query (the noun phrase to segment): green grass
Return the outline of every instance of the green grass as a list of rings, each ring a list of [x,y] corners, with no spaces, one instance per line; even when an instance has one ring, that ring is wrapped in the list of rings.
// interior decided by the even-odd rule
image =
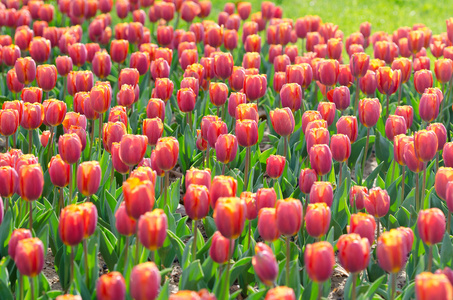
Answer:
[[[441,0],[437,1],[431,0],[398,0],[394,1],[388,0],[352,0],[346,1],[324,0],[278,0],[275,2],[283,8],[283,16],[289,18],[296,19],[302,16],[313,14],[318,15],[322,18],[323,22],[330,22],[339,25],[339,28],[345,33],[345,37],[353,32],[358,31],[360,23],[368,20],[372,25],[372,32],[381,31],[385,31],[391,33],[399,27],[404,26],[411,26],[416,23],[423,23],[431,29],[434,35],[446,31],[445,19],[453,16],[452,9],[453,1]],[[212,12],[210,17],[216,19],[219,12],[223,10],[225,1],[217,0],[212,0],[213,6]],[[252,12],[259,11],[261,6],[262,1],[254,0],[249,0],[252,4]]]

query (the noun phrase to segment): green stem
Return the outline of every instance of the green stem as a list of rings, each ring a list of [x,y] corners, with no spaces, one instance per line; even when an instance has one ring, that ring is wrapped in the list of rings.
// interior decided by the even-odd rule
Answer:
[[[433,247],[431,244],[429,247],[428,263],[428,267],[427,271],[430,272],[431,272],[432,268],[433,260]]]
[[[284,136],[284,156],[286,159],[287,161],[288,157],[287,157],[288,155],[288,136]]]
[[[416,212],[418,213],[420,209],[419,192],[420,192],[419,187],[419,176],[417,172],[415,178],[416,183],[415,198]]]
[[[323,283],[321,282],[319,282],[317,283],[318,287],[318,293],[317,300],[321,300],[322,299],[323,289]]]
[[[376,241],[378,241],[380,234],[380,218],[378,218],[376,219],[377,227],[377,231],[376,236],[377,234]]]
[[[399,107],[401,99],[402,95],[402,85],[401,83],[398,89],[398,100],[397,104]]]
[[[28,133],[28,140],[29,144],[28,147],[29,145],[28,153],[30,154],[32,153],[33,141],[33,130],[29,130]]]
[[[29,201],[29,226],[31,233],[33,230],[33,219],[32,215],[33,211],[32,206],[32,201]]]
[[[138,222],[136,222],[137,229],[136,232],[137,232],[136,237],[136,241],[135,258],[135,265],[138,265],[139,261],[139,247],[140,247],[138,235]]]
[[[90,281],[89,279],[90,275],[88,261],[88,253],[87,240],[85,239],[84,238],[83,243],[84,258],[86,277],[86,285],[89,290],[89,285]]]
[[[223,287],[223,291],[221,297],[222,297],[221,300],[225,300],[229,299],[229,283],[230,265],[230,257],[232,253],[230,253],[230,243],[228,243],[228,251],[227,256],[228,258],[226,271],[225,282]],[[225,297],[226,295],[226,299]]]
[[[74,257],[75,247],[68,246],[70,247],[70,279],[68,289],[69,292],[71,290],[71,286],[73,282],[74,278]]]
[[[62,99],[60,99],[64,102],[67,102],[65,101],[67,90],[67,76],[62,80],[64,80],[63,95]]]
[[[248,191],[249,174],[250,162],[251,149],[250,147],[246,147],[246,157],[245,162],[244,179],[244,186],[246,191]]]
[[[208,142],[207,146],[206,155],[206,168],[210,168],[210,147]]]
[[[251,244],[251,233],[252,235],[251,226],[251,220],[248,220],[248,244],[247,244],[249,248],[250,250],[251,248],[250,249]]]
[[[74,170],[73,164],[70,164],[70,168],[69,181],[69,203],[73,202],[72,201],[73,184],[73,168]]]
[[[92,148],[93,148],[94,136],[94,132],[95,120],[91,120],[91,124],[90,141],[90,147],[89,151],[88,160],[89,161],[91,160]]]
[[[289,286],[290,280],[290,236],[286,236],[286,275],[286,285]]]
[[[365,149],[363,156],[362,169],[362,174],[365,166],[367,155],[369,144],[370,130],[369,126],[367,129],[367,133]],[[363,173],[362,176],[363,178]]]
[[[356,79],[356,91],[355,95],[354,110],[354,114],[357,110],[358,105],[360,90],[360,81],[358,77]]]
[[[115,171],[113,164],[113,159],[112,161],[111,168],[110,183],[110,189],[112,193],[115,192],[113,188],[114,179]]]
[[[420,209],[422,209],[424,204],[425,191],[426,185],[426,175],[427,165],[425,162],[424,166],[423,175],[422,187],[420,203]]]
[[[24,298],[24,292],[23,279],[23,275],[21,274],[19,274],[19,278],[20,292],[20,298],[18,299],[23,300]]]
[[[54,128],[53,126],[50,126],[50,138],[48,142],[47,149],[48,153],[47,157],[47,161],[50,161],[50,159],[52,156],[51,150],[53,150],[53,144]]]
[[[167,196],[169,185],[169,172],[167,172],[169,171],[165,172],[165,184],[163,192],[164,194],[164,202],[163,207],[164,209],[167,205]]]
[[[31,299],[34,300],[35,300],[35,292],[34,281],[34,277],[29,277],[30,283]]]
[[[387,105],[386,110],[386,119],[388,118],[389,114],[389,99],[390,95],[387,94],[386,101],[387,104],[386,107]]]
[[[451,221],[451,212],[448,212],[447,219],[447,224],[446,231],[448,235],[450,235]]]
[[[404,202],[405,194],[404,195],[405,185],[405,166],[402,166],[403,169],[402,174],[402,187],[401,202],[402,203]]]
[[[194,261],[196,260],[196,256],[197,240],[197,231],[198,233],[197,224],[198,220],[193,220],[192,229],[193,234],[192,251],[192,261]]]
[[[397,275],[396,273],[392,273],[391,276],[391,295],[390,300],[393,300],[394,298],[395,293],[396,289],[396,275]]]
[[[124,262],[123,276],[126,277],[128,264],[128,254],[130,241],[130,237],[128,236],[126,236],[125,249],[124,259],[125,263]]]
[[[357,277],[357,273],[352,273],[352,294],[351,298],[352,300],[356,300],[356,291]]]

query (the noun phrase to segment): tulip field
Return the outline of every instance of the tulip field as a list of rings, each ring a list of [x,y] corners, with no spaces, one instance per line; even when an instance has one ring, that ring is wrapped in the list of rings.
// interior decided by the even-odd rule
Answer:
[[[353,28],[342,29],[331,20],[312,14],[297,14],[286,1],[229,2],[198,0],[0,0],[0,299],[114,300],[313,299],[405,299],[453,300],[453,247],[451,218],[453,205],[453,18],[442,17],[442,27],[408,13],[407,25],[390,30],[375,16]]]

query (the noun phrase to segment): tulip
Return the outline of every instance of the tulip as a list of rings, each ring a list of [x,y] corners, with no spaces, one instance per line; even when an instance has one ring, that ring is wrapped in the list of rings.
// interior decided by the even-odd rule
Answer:
[[[233,58],[231,54],[232,53],[220,53],[214,57],[214,72],[216,76],[222,80],[224,80],[228,79],[231,75],[233,71],[233,65],[234,67]]]
[[[69,182],[69,178],[70,166],[61,159],[60,155],[57,155],[52,157],[49,163],[48,169],[50,177],[52,184],[58,187],[63,187],[67,186]]]
[[[360,52],[362,53],[356,53],[351,56],[351,59],[349,64],[351,72],[353,76],[354,77],[358,79],[366,75],[368,68],[369,68],[370,58],[366,53]]]
[[[351,215],[349,231],[350,234],[354,233],[359,235],[362,238],[367,238],[369,245],[373,245],[376,228],[376,224],[375,220],[371,215],[363,213],[359,213]]]
[[[404,162],[412,172],[418,173],[424,169],[424,163],[417,158],[419,157],[416,156],[414,144],[413,139],[412,141],[408,141],[404,146],[403,154]],[[416,177],[416,181],[417,179],[419,177]]]
[[[445,84],[449,82],[452,76],[453,68],[453,64],[451,60],[449,59],[441,59],[435,61],[434,71],[435,71],[436,78],[441,84]]]
[[[65,77],[72,71],[73,67],[72,59],[68,56],[58,56],[55,60],[58,73],[60,75],[64,77]]]
[[[220,264],[225,264],[229,259],[234,250],[234,240],[229,239],[224,237],[219,231],[216,231],[213,235],[210,249],[209,253],[212,260],[217,263]]]
[[[154,205],[154,188],[152,182],[148,180],[142,181],[138,178],[130,178],[123,183],[123,191],[127,214],[133,219],[138,220],[141,216],[147,212],[151,211]]]
[[[337,121],[336,126],[338,135],[339,134],[344,134],[348,136],[352,144],[356,141],[358,133],[357,119],[353,116],[343,116]]]
[[[289,108],[293,112],[300,109],[301,105],[304,111],[304,102],[303,104],[304,98],[304,92],[301,87],[298,83],[286,83],[281,87],[280,91],[280,95],[282,106],[285,108]]]
[[[266,285],[271,286],[276,279],[278,274],[278,267],[276,259],[273,253],[271,248],[265,244],[260,242],[256,244],[255,249],[255,256],[252,257],[252,264],[255,271],[260,280]]]
[[[74,204],[71,204],[64,208],[61,212],[59,224],[58,228],[60,237],[64,244],[68,246],[75,246],[79,244],[83,240],[84,236],[84,224],[83,211],[82,207]]]
[[[33,87],[29,87],[22,89],[21,97],[24,102],[33,103],[41,103],[42,101],[42,90],[41,88]]]
[[[445,167],[453,167],[453,143],[451,142],[447,143],[446,143],[443,148],[442,155]]]
[[[9,166],[1,166],[0,169],[0,196],[4,198],[10,198],[16,191],[16,190],[18,183],[18,175],[16,171],[13,167]],[[9,199],[7,199],[6,202],[6,212],[8,209],[9,203]]]
[[[120,145],[120,157],[123,162],[127,165],[131,167],[138,164],[143,158],[145,154],[146,150],[146,146],[148,142],[147,136],[143,135],[137,135],[127,134],[122,137]]]
[[[32,234],[30,230],[26,229],[16,229],[11,233],[11,237],[8,243],[8,255],[15,261],[16,252],[18,243],[19,241],[32,238]]]
[[[9,145],[8,147],[9,136],[11,135],[15,135],[19,125],[19,114],[17,110],[13,109],[2,109],[4,110],[0,110],[0,134],[7,137],[6,140],[6,150],[8,150]]]
[[[42,242],[39,238],[26,238],[18,241],[15,250],[15,262],[18,269],[21,275],[24,276],[34,277],[38,275],[42,271],[44,264],[44,246]],[[30,285],[33,287],[33,284]]]
[[[85,196],[89,198],[92,195],[96,193],[99,187],[101,178],[101,169],[99,163],[96,161],[92,161],[90,162],[84,162],[78,165],[77,174],[77,185],[80,192]]]
[[[370,189],[369,194],[364,200],[365,208],[369,214],[374,216],[378,218],[384,217],[388,212],[390,203],[390,198],[386,190],[382,190],[380,187]],[[378,227],[379,229],[379,222]]]
[[[407,130],[406,125],[406,121],[403,117],[396,115],[390,115],[386,121],[385,126],[386,137],[391,141],[395,138],[394,137],[400,134],[405,134]]]
[[[248,101],[253,101],[257,100],[257,104],[259,107],[259,99],[263,97],[266,93],[267,89],[267,80],[266,76],[262,75],[250,75],[245,77],[244,85],[243,90],[244,88],[244,94],[246,94]]]
[[[428,271],[431,271],[432,265],[432,248],[433,244],[441,243],[446,228],[445,221],[445,217],[443,213],[440,209],[436,208],[433,208],[420,211],[417,221],[418,233],[423,242],[429,246]]]
[[[437,274],[437,270],[435,275],[429,272],[423,272],[417,275],[415,279],[415,287],[416,299],[420,300],[435,299],[446,299],[450,300],[453,299],[453,289],[448,277],[444,274]]]
[[[424,93],[426,88],[431,88],[433,85],[433,79],[432,72],[428,70],[420,70],[415,72],[414,77],[414,86],[416,90],[419,94],[423,94]]]
[[[359,79],[360,83],[359,86],[362,92],[369,96],[374,96],[376,91],[377,85],[376,75],[374,71],[368,70],[365,76]]]
[[[48,93],[50,91],[55,87],[57,79],[57,70],[55,66],[53,65],[39,65],[37,68],[36,78],[38,86],[42,89]]]
[[[159,292],[161,277],[159,270],[156,265],[152,262],[146,262],[135,266],[132,270],[130,277],[130,283],[129,287],[130,293],[132,298],[138,300],[144,300],[146,299],[153,300],[157,298]],[[143,284],[144,281],[148,284]]]
[[[308,244],[305,250],[304,257],[304,262],[307,267],[307,271],[309,278],[320,285],[318,293],[322,293],[322,283],[330,278],[333,272],[333,268],[335,264],[335,260],[334,251],[332,246],[329,242],[323,241],[325,242],[319,242],[312,244]]]
[[[330,126],[333,122],[336,116],[336,107],[335,103],[325,102],[319,102],[318,105],[317,109],[318,111],[321,115],[323,120],[325,120],[327,122],[327,126]]]
[[[267,158],[266,163],[266,171],[270,178],[275,179],[273,180],[280,178],[283,173],[285,167],[286,161],[285,157],[277,155],[272,155]]]
[[[237,137],[231,134],[222,134],[220,135],[219,135],[215,143],[216,156],[218,161],[224,163],[222,164],[226,164],[234,160],[236,156],[238,145]]]
[[[155,251],[162,247],[167,235],[167,231],[168,225],[167,217],[164,211],[160,209],[156,209],[151,212],[147,212],[140,217],[138,225],[138,237],[140,241],[144,247],[151,251]]]
[[[414,140],[415,154],[419,160],[425,163],[433,159],[437,151],[438,147],[438,142],[437,137],[435,132],[430,130],[420,130],[415,133]]]
[[[198,220],[202,219],[207,216],[209,209],[210,200],[210,196],[208,188],[204,185],[190,184],[187,189],[184,198],[184,204],[187,213],[189,217],[193,220]]]
[[[125,236],[128,237],[136,233],[136,220],[135,220],[128,215],[126,209],[126,204],[123,202],[116,211],[115,216],[116,221],[115,226],[117,230],[120,234]]]
[[[209,189],[211,185],[211,173],[210,169],[201,170],[193,168],[190,169],[186,171],[185,181],[185,185],[186,189],[192,184],[197,185],[201,185],[207,187],[209,191]]]
[[[420,117],[425,122],[429,123],[435,119],[436,119],[439,113],[439,104],[440,106],[439,100],[437,95],[433,93],[423,93],[420,99],[419,107],[419,111]]]
[[[246,205],[245,201],[243,199],[232,197],[223,198],[219,198],[215,205],[214,215],[214,219],[217,227],[221,234],[225,237],[233,240],[239,237],[243,230],[245,221]]]
[[[307,207],[305,218],[307,229],[308,234],[314,238],[318,239],[327,233],[330,227],[331,213],[329,206],[325,203],[321,202],[322,203],[317,203],[309,204]]]
[[[332,165],[332,154],[328,145],[322,144],[318,144],[312,146],[309,153],[310,159],[310,163],[312,167],[316,172],[320,176],[327,174],[330,172]]]
[[[296,298],[295,294],[293,289],[285,286],[280,286],[269,290],[266,295],[265,300],[295,300]]]
[[[356,276],[358,272],[360,272],[365,269],[368,265],[370,258],[370,246],[369,241],[365,238],[360,237],[360,235],[353,233],[351,233],[346,235],[342,235],[338,241],[337,245],[339,252],[339,259],[341,264],[347,271],[352,273]]]
[[[276,240],[279,238],[280,234],[276,225],[277,220],[276,215],[276,209],[273,207],[266,207],[259,209],[258,218],[258,226],[257,228],[260,235],[265,241],[271,242]]]
[[[167,78],[157,78],[155,82],[155,86],[152,93],[152,98],[157,98],[162,99],[165,103],[170,98],[173,92],[174,85],[172,81]]]
[[[225,103],[228,97],[228,88],[226,84],[222,83],[211,83],[209,87],[209,92],[210,100],[213,105],[217,107],[223,106]]]
[[[36,75],[36,65],[35,61],[31,58],[30,57],[26,57],[24,58],[18,58],[15,63],[15,70],[17,75],[17,79],[22,83],[26,85],[29,85],[35,79]]]
[[[403,234],[399,231],[395,229],[391,229],[390,231],[385,232],[378,238],[377,249],[377,254],[378,262],[381,268],[390,273],[395,274],[401,270],[404,265],[406,261],[406,257],[408,253],[406,248],[404,242]]]
[[[128,53],[129,43],[127,40],[119,39],[121,40],[112,40],[110,47],[110,55],[112,60],[117,63],[120,64],[124,62],[126,58]]]
[[[100,276],[96,284],[96,295],[97,299],[102,300],[110,300],[115,299],[124,300],[126,295],[126,286],[125,281],[123,277],[119,272],[114,271],[107,274]]]
[[[10,67],[14,66],[17,59],[20,58],[21,54],[20,49],[17,45],[10,45],[8,46],[4,46],[2,49],[2,59],[5,64]]]
[[[148,103],[146,110],[146,114],[148,119],[156,118],[160,118],[163,122],[165,118],[165,102],[158,98],[151,98]]]

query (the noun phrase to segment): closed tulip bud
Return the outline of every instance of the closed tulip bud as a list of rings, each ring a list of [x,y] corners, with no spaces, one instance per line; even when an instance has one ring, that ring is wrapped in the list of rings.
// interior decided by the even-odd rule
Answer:
[[[36,78],[38,86],[43,90],[47,92],[51,91],[54,88],[56,84],[57,78],[57,70],[55,66],[53,65],[40,65],[37,67],[37,71]]]
[[[339,259],[341,264],[347,272],[356,273],[363,271],[368,266],[370,258],[370,244],[367,239],[362,237],[359,234],[351,233],[344,235],[340,236],[337,244],[338,252]]]
[[[249,220],[253,220],[257,218],[258,214],[258,212],[256,204],[256,195],[257,194],[246,191],[241,193],[240,198],[240,199],[244,201],[246,205],[246,219]]]
[[[32,234],[30,230],[26,229],[15,229],[12,233],[10,239],[8,243],[8,255],[15,261],[16,252],[19,241],[32,238]]]
[[[292,134],[294,130],[295,123],[293,114],[290,108],[286,107],[281,109],[278,108],[273,111],[270,112],[270,116],[272,124],[273,127],[277,134],[281,136],[288,136]]]
[[[246,102],[246,95],[242,93],[231,93],[228,102],[228,113],[229,113],[231,117],[235,117],[236,113],[236,109],[239,105],[247,103]]]
[[[253,103],[245,103],[237,106],[236,109],[235,116],[236,120],[242,120],[240,121],[247,120],[252,120],[258,123],[259,122],[259,118],[257,104]]]
[[[118,40],[112,40],[110,47],[110,56],[112,60],[116,63],[123,63],[127,57],[129,45],[129,41],[122,39]]]
[[[156,265],[152,262],[146,262],[135,266],[132,270],[130,277],[129,289],[132,298],[136,300],[152,300],[156,299],[159,293],[161,278],[160,272]],[[146,284],[142,283],[146,282]]]
[[[446,226],[446,222],[444,214],[440,209],[436,208],[431,208],[424,210],[420,211],[417,221],[418,233],[423,242],[429,246],[439,243],[442,241]]]
[[[412,68],[412,61],[406,58],[397,58],[399,59],[395,59],[392,63],[392,69],[395,70],[400,70],[401,72],[401,84],[406,83],[409,79],[411,74]]]
[[[151,98],[148,103],[146,110],[147,118],[151,119],[154,118],[160,118],[163,122],[165,118],[165,102],[160,99],[156,98]]]
[[[238,42],[238,35],[237,31],[233,29],[228,31],[228,29],[224,31],[223,36],[223,41],[224,45],[227,50],[231,51],[237,48]],[[220,36],[220,32],[214,27],[210,27],[207,32],[205,39],[209,38],[207,37],[212,37],[213,33],[216,36]],[[210,36],[206,36],[209,34],[210,34]],[[217,44],[216,42],[215,45]]]
[[[324,121],[325,120],[327,122],[327,126],[330,126],[333,122],[335,118],[336,114],[336,107],[335,103],[325,102],[319,102],[317,109],[318,111],[321,115]]]
[[[254,145],[258,142],[258,127],[256,122],[251,120],[237,120],[236,123],[236,134],[238,141],[239,145],[243,146],[244,147],[250,147]]]
[[[451,142],[447,143],[446,143],[443,148],[442,156],[444,163],[445,167],[453,167],[453,143]]]
[[[25,51],[29,50],[29,46],[31,41],[33,38],[33,32],[27,25],[23,25],[16,28],[14,37],[15,43],[22,50],[20,51]]]
[[[343,116],[336,122],[337,133],[347,135],[352,143],[356,141],[358,133],[358,126],[356,117],[352,116]]]
[[[157,118],[153,118],[151,119],[147,119],[143,120],[143,134],[147,136],[149,145],[153,146],[157,144],[158,139],[162,137],[163,129],[163,124],[161,119]]]
[[[174,85],[172,81],[167,78],[158,78],[155,83],[155,86],[152,93],[152,97],[161,99],[165,102],[170,98],[173,92]]]
[[[329,132],[325,127],[327,126],[318,125],[319,123],[323,124],[322,123],[326,124],[324,120],[321,121],[323,122],[316,121],[310,122],[307,127],[305,137],[307,147],[307,151],[309,154],[311,147],[317,144],[323,144],[328,145],[329,143],[330,136]],[[312,128],[311,124],[316,124]]]
[[[194,184],[190,184],[187,189],[184,198],[184,207],[185,205],[187,215],[193,220],[198,220],[202,219],[207,216],[209,210],[210,200],[210,196],[209,191],[207,187],[203,185]]]
[[[165,213],[162,209],[156,209],[151,212],[147,212],[140,217],[138,225],[138,237],[142,245],[150,251],[154,251],[162,247],[167,235],[167,231],[168,225],[167,217]]]
[[[360,81],[360,87],[361,91],[367,95],[374,95],[375,92],[377,87],[377,82],[376,75],[374,71],[368,70],[365,76],[359,79]]]
[[[351,215],[350,221],[349,232],[351,234],[356,233],[362,238],[367,238],[369,245],[373,245],[374,241],[376,229],[376,223],[374,217],[368,214],[363,213],[359,213]]]
[[[129,178],[129,179],[123,183],[123,191],[127,214],[133,219],[138,220],[141,216],[147,212],[151,211],[154,205],[154,188],[152,182],[148,180],[142,181],[138,177]]]
[[[17,110],[13,109],[2,109],[4,110],[0,110],[0,134],[4,136],[9,136],[13,134],[17,131],[19,124],[19,114]]]
[[[57,155],[52,157],[50,161],[48,166],[48,170],[52,184],[56,186],[61,188],[67,186],[69,183],[69,178],[70,166],[61,159],[60,155]]]
[[[72,72],[73,67],[73,63],[71,58],[68,56],[58,56],[55,61],[58,73],[60,75],[64,77],[68,75],[71,70]]]
[[[424,163],[428,162],[433,159],[436,153],[438,148],[438,144],[437,137],[435,132],[430,130],[420,130],[415,133],[414,139],[414,143],[415,153],[418,159]]]
[[[302,102],[302,98],[303,92],[301,86],[297,83],[286,83],[281,87],[280,94],[281,101],[284,108],[288,108],[293,112],[300,109]]]
[[[351,153],[351,144],[350,140],[348,136],[343,134],[335,134],[331,136],[330,147],[333,159],[339,162],[345,162],[349,157]]]
[[[329,206],[325,203],[316,203],[308,205],[305,217],[307,229],[308,234],[313,237],[317,238],[321,237],[327,233],[330,227],[331,213]]]
[[[44,264],[44,247],[42,241],[38,238],[25,238],[18,241],[15,251],[15,259],[16,265],[21,275],[25,276],[34,277],[38,275],[42,271]]]
[[[79,244],[83,240],[84,236],[84,227],[85,229],[82,207],[74,204],[66,206],[61,212],[58,229],[60,238],[65,245],[71,246],[75,246]]]
[[[260,235],[265,241],[271,242],[276,240],[279,238],[280,234],[277,227],[277,220],[276,209],[273,207],[264,207],[259,209],[258,218],[258,223],[257,228]]]
[[[263,208],[274,208],[277,200],[276,191],[272,188],[260,188],[262,189],[258,189],[258,190],[255,197],[256,197],[256,202],[257,210],[260,211],[262,207]]]
[[[390,95],[394,93],[398,90],[401,80],[401,71],[397,70],[393,70],[389,67],[381,67],[377,69],[376,73],[377,87],[380,93],[388,95]]]
[[[406,258],[408,253],[406,247],[404,243],[404,237],[402,233],[396,229],[390,229],[392,230],[382,233],[378,240],[376,253],[379,265],[384,271],[395,274],[401,270],[405,266]]]
[[[286,161],[285,157],[277,155],[272,155],[267,158],[266,163],[266,172],[270,178],[276,179],[280,177],[283,173],[285,167]]]
[[[431,123],[427,128],[428,131],[432,131],[436,134],[437,140],[437,151],[441,151],[443,149],[447,139],[447,132],[445,126],[441,123]]]
[[[130,107],[135,101],[135,94],[134,87],[128,84],[122,84],[120,90],[117,94],[117,103],[122,106],[125,107]]]
[[[365,198],[364,201],[366,211],[371,215],[375,216],[377,218],[383,217],[388,213],[390,204],[390,198],[386,190],[382,190],[381,188],[378,187],[370,189],[368,197]]]
[[[393,140],[395,136],[402,134],[405,134],[407,130],[406,125],[406,121],[403,117],[396,115],[390,115],[386,121],[385,125],[385,129],[386,137],[391,141]]]
[[[304,257],[304,261],[307,268],[307,272],[310,279],[317,283],[321,283],[327,280],[331,277],[335,263],[335,258],[334,251],[332,245],[328,242],[319,242],[307,245],[305,250]],[[271,299],[288,299],[280,297],[278,298],[268,298]]]
[[[302,116],[302,123],[301,127],[303,132],[305,133],[307,129],[308,124],[313,121],[318,120],[322,120],[322,118],[321,114],[317,111],[305,111],[303,115]]]
[[[211,185],[211,173],[210,169],[201,170],[193,168],[191,168],[186,172],[185,181],[185,185],[186,189],[192,184],[197,185],[201,185],[206,187],[209,189]]]
[[[44,115],[45,115],[43,123],[48,126],[56,126],[62,124],[65,118],[67,110],[66,104],[65,102],[54,99],[48,99],[50,100],[45,100],[43,105],[44,111]]]
[[[340,111],[343,111],[349,107],[350,103],[350,92],[348,87],[344,86],[340,86],[332,90],[332,98],[331,100],[336,106]]]
[[[413,107],[409,105],[404,105],[402,106],[397,106],[396,110],[395,111],[395,115],[401,116],[405,119],[406,123],[406,128],[408,129],[412,126],[413,120],[413,115],[414,115],[413,111]]]
[[[213,235],[210,249],[209,253],[212,260],[219,264],[225,264],[234,251],[234,240],[225,237],[217,230]]]
[[[211,83],[209,89],[209,94],[211,103],[216,106],[220,106],[224,105],[228,97],[228,88],[226,84],[222,83]]]
[[[180,84],[181,89],[185,88],[192,89],[192,90],[195,94],[197,98],[199,94],[199,81],[197,78],[193,77],[185,77],[181,82],[181,86]]]
[[[201,151],[205,151],[207,149],[207,145],[208,145],[207,141],[202,138],[201,132],[202,131],[197,129],[197,136],[196,143],[197,149]]]
[[[2,47],[2,59],[5,64],[10,67],[14,66],[17,59],[21,57],[21,55],[20,48],[16,45],[10,45]]]
[[[365,127],[369,128],[375,126],[380,116],[382,108],[380,103],[378,99],[376,98],[366,98],[359,101],[359,117],[360,121]]]
[[[258,69],[260,68],[261,58],[259,53],[255,52],[248,52],[244,54],[244,55],[242,63],[242,67],[245,69],[249,69],[254,68]]]
[[[252,259],[252,263],[254,270],[259,278],[264,284],[269,286],[273,285],[273,284],[277,277],[278,273],[278,265],[275,257],[273,253],[271,248],[265,244],[260,242],[256,244],[255,249],[255,254]]]
[[[328,86],[332,86],[336,84],[338,75],[339,73],[339,65],[338,61],[334,60],[325,60],[320,62],[319,61],[318,67],[319,81],[324,85]]]
[[[77,172],[77,185],[79,190],[83,195],[87,197],[92,195],[96,193],[99,187],[101,178],[101,169],[99,163],[96,161],[87,161],[89,162],[84,162],[78,165]]]
[[[8,198],[12,196],[16,191],[17,186],[19,182],[18,174],[14,168],[10,166],[1,166],[0,169],[0,196],[6,198]]]
[[[415,72],[414,77],[414,86],[416,90],[419,94],[423,94],[424,93],[426,88],[430,88],[433,87],[433,79],[432,72],[428,70],[420,70]]]
[[[350,87],[354,81],[354,79],[351,73],[349,65],[340,65],[339,69],[338,82],[339,84],[343,86]]]
[[[423,93],[420,99],[419,107],[419,111],[420,117],[425,122],[429,123],[435,119],[436,119],[439,113],[440,102],[438,97],[436,94],[432,93],[425,93],[427,92]]]
[[[221,234],[225,237],[233,240],[239,237],[243,230],[245,222],[245,218],[247,209],[246,204],[244,200],[236,197],[223,197],[219,198],[215,205],[214,215],[214,219],[217,227]]]
[[[350,64],[350,68],[352,75],[356,78],[360,78],[364,76],[365,76],[369,67],[370,57],[366,53],[360,52],[362,53],[356,53],[351,56]]]
[[[233,178],[228,176],[216,176],[213,180],[210,189],[210,193],[211,205],[215,210],[216,204],[218,199],[224,197],[234,197],[236,194],[237,185],[237,181]]]
[[[312,186],[317,179],[317,176],[316,171],[308,168],[304,169],[301,169],[299,177],[299,189],[300,189],[302,193],[306,194],[310,193]]]
[[[305,63],[301,63],[303,64],[287,66],[286,71],[286,79],[287,83],[295,83],[299,84],[301,88],[306,89],[307,89],[310,84],[311,84],[313,77],[313,73],[312,68],[309,64]]]
[[[36,64],[34,60],[30,57],[21,58],[21,57],[16,60],[15,65],[15,69],[17,76],[18,81],[26,85],[28,85],[32,82],[33,82],[36,76]]]
[[[310,163],[312,167],[316,172],[319,176],[324,175],[329,173],[331,169],[332,165],[332,154],[328,145],[324,144],[319,144],[311,146],[310,153],[309,152],[310,158]]]
[[[112,157],[112,162],[114,169],[118,172],[122,174],[127,174],[129,170],[129,166],[128,166],[121,161],[119,153],[120,153],[120,143],[118,142],[113,142],[110,149]]]
[[[34,37],[31,41],[29,45],[30,45],[30,50],[29,48],[30,55],[35,61],[39,63],[43,63],[47,61],[49,57],[51,46],[50,41],[42,37]]]
[[[116,221],[115,226],[118,232],[122,235],[126,236],[130,236],[136,233],[136,221],[127,214],[126,209],[126,205],[123,201],[119,207],[115,214],[115,217]]]
[[[274,58],[273,61],[274,68],[275,72],[286,72],[286,70],[287,66],[291,65],[291,62],[289,57],[285,54],[281,55],[279,55]]]
[[[102,300],[110,300],[115,299],[124,300],[126,295],[126,286],[125,281],[121,273],[114,271],[107,274],[100,276],[96,284],[96,295],[97,299]]]
[[[78,205],[81,208],[82,212],[82,217],[84,221],[84,240],[92,235],[93,235],[97,227],[97,223],[98,215],[96,207],[93,203],[89,202],[86,202]]]
[[[105,50],[103,50],[95,53],[95,54],[92,61],[92,70],[94,74],[98,77],[102,79],[106,78],[110,73],[111,71],[111,64],[112,64],[110,56]]]
[[[163,137],[158,140],[156,146],[156,154],[157,164],[159,168],[165,171],[168,171],[174,168],[178,160],[179,154],[179,144],[177,140],[173,137]],[[146,151],[146,146],[145,149]]]
[[[82,148],[82,144],[80,139],[78,135],[74,133],[67,133],[59,137],[58,145],[59,153],[63,161],[69,164],[73,164],[77,162],[81,156]]]
[[[448,183],[453,180],[453,168],[447,167],[440,167],[437,172],[435,178],[435,189],[437,194],[442,200],[446,200],[447,198],[447,193],[446,195],[447,187],[447,183]]]
[[[12,69],[7,72],[7,76],[6,81],[8,89],[13,93],[20,93],[23,88],[24,86],[25,85],[18,81],[17,76],[17,75],[14,69]]]
[[[120,147],[120,157],[123,162],[127,165],[131,167],[138,164],[143,158],[145,154],[147,146],[148,140],[147,136],[143,135],[124,134],[121,140]]]
[[[218,161],[223,163],[226,164],[234,160],[236,156],[238,147],[238,142],[236,136],[235,136],[231,134],[220,134],[217,138],[216,142],[215,143],[216,157]]]
[[[436,77],[437,80],[442,84],[449,82],[452,76],[453,68],[453,62],[449,59],[440,59],[435,61],[434,69]]]
[[[231,53],[220,53],[217,55],[215,55],[214,60],[214,72],[216,76],[222,80],[226,80],[227,79],[232,75],[234,63],[233,60]]]
[[[295,199],[291,198],[286,199],[277,201],[276,208],[277,228],[280,233],[286,236],[292,236],[298,232],[302,223],[302,219],[303,209],[300,200]]]
[[[331,207],[333,202],[333,192],[332,185],[328,182],[315,181],[312,185],[310,191],[310,203],[314,204],[315,203],[324,203],[329,207]]]

